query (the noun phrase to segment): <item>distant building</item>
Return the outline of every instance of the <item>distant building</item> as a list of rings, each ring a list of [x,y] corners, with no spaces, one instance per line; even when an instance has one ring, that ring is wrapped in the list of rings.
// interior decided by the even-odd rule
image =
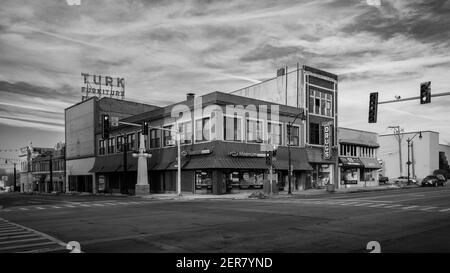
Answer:
[[[416,135],[411,142],[410,153],[410,177],[419,179],[420,180],[431,174],[436,170],[440,169],[449,171],[450,146],[439,143],[439,133],[432,131],[421,131],[422,138],[420,138],[419,132],[405,132],[400,134],[401,144],[399,148],[398,135],[394,134],[385,134],[379,136],[380,147],[379,156],[383,162],[383,172],[390,178],[395,178],[401,176],[407,176],[408,172],[408,150],[407,139]],[[399,149],[401,149],[401,164],[400,161],[400,154]]]
[[[30,143],[30,145],[24,147],[20,149],[21,153],[19,156],[21,162],[20,165],[20,171],[18,180],[20,187],[20,192],[32,192],[36,190],[36,183],[37,181],[33,175],[33,159],[38,157],[46,153],[50,153],[54,151],[54,148],[34,147]]]
[[[339,188],[378,186],[379,184],[379,174],[382,167],[378,159],[378,150],[380,146],[378,142],[378,135],[377,133],[339,127],[338,130],[339,154],[339,173],[340,181]]]
[[[33,191],[38,192],[48,193],[55,192],[65,192],[66,179],[65,178],[65,146],[62,144],[58,144],[54,149],[46,151],[34,157],[31,164],[32,168],[31,172],[33,179]]]

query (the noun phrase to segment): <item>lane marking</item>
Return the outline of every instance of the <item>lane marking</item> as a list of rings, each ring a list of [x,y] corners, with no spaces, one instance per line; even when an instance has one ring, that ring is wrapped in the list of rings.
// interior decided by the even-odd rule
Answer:
[[[39,210],[43,210],[47,208],[41,207],[34,207]]]
[[[28,211],[30,209],[26,208],[22,208],[24,207],[18,209],[21,210]]]
[[[450,208],[445,209],[439,210],[439,212],[443,212],[450,211]]]
[[[52,206],[52,208],[59,209],[63,207],[56,206]]]

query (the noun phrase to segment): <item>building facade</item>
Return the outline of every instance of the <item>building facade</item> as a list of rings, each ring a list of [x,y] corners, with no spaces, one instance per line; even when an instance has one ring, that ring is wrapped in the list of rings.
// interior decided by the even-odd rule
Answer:
[[[24,147],[20,149],[21,152],[19,156],[20,162],[20,171],[19,176],[20,192],[29,193],[33,192],[37,190],[36,184],[40,179],[35,179],[34,172],[36,169],[33,164],[33,160],[40,157],[53,152],[56,148],[34,147],[30,144],[30,145]]]
[[[103,114],[108,114],[119,119],[131,116],[157,108],[156,106],[105,97],[102,98],[92,97],[65,109],[65,128],[66,150],[66,190],[68,192],[83,192],[94,193],[97,187],[94,175],[89,172],[94,165],[98,149],[95,139],[95,135],[101,132],[101,118]]]
[[[325,187],[329,183],[338,185],[337,104],[337,76],[327,72],[305,66],[293,72],[278,73],[276,78],[231,93],[213,92],[202,96],[188,95],[185,101],[164,107],[144,105],[139,109],[122,106],[122,112],[117,109],[120,103],[107,106],[110,100],[92,98],[66,109],[67,175],[69,192],[95,192],[134,194],[137,172],[137,159],[131,155],[137,150],[142,131],[140,126],[122,125],[112,128],[109,139],[102,139],[101,115],[119,116],[121,122],[140,124],[145,121],[151,126],[145,137],[146,147],[151,155],[147,162],[150,192],[176,192],[177,172],[177,151],[175,134],[167,130],[179,130],[181,134],[181,181],[182,191],[188,192],[221,194],[262,187],[264,181],[268,179],[268,169],[264,152],[261,147],[267,144],[277,147],[277,153],[273,165],[276,180],[281,190],[288,190],[288,141],[291,147],[292,190],[300,190]],[[299,113],[304,110],[304,119],[299,119]],[[288,140],[288,127],[291,135]]]
[[[31,166],[31,174],[33,183],[32,186],[32,191],[36,192],[45,193],[60,192],[65,192],[66,188],[65,167],[65,145],[60,144],[54,149],[50,150],[40,154],[36,156],[32,159]]]
[[[308,153],[309,162],[313,168],[311,174],[312,184],[315,187],[323,187],[330,181],[337,186],[339,185],[338,172],[338,155],[337,138],[338,116],[338,77],[334,74],[308,66],[298,66],[289,72],[287,67],[279,70],[276,77],[251,86],[234,91],[232,94],[253,98],[294,107],[299,109],[305,109],[306,119],[301,128],[301,135]],[[330,150],[329,156],[324,156],[324,145]]]
[[[338,128],[339,154],[339,175],[340,179],[339,188],[379,186],[379,175],[382,168],[378,158],[378,150],[380,146],[378,142],[378,134],[376,133],[352,129],[346,128]]]
[[[384,175],[390,178],[395,178],[401,176],[407,176],[408,172],[408,147],[407,138],[411,139],[409,150],[409,159],[411,163],[409,169],[410,177],[420,180],[427,176],[432,174],[436,169],[449,170],[448,160],[450,157],[450,146],[439,143],[439,133],[432,131],[423,131],[419,132],[403,132],[399,134],[385,134],[379,136],[380,148],[379,156],[383,162],[383,171]]]

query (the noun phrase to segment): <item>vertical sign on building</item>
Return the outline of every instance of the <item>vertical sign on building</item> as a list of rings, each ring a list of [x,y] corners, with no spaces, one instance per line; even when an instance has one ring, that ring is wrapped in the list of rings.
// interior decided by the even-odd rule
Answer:
[[[331,159],[331,126],[332,122],[330,121],[331,122],[326,122],[321,125],[324,127],[324,133],[323,135],[324,139],[323,146],[323,159],[327,159],[327,160]]]

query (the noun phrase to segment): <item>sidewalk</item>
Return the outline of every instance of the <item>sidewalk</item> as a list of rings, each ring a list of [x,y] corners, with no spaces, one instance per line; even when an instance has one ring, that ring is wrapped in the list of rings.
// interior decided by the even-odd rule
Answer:
[[[357,188],[338,189],[334,192],[327,192],[326,189],[311,189],[299,191],[293,191],[291,195],[289,195],[287,190],[278,192],[280,194],[269,196],[265,196],[262,190],[246,191],[238,193],[218,195],[208,194],[202,194],[182,193],[182,196],[177,196],[176,193],[162,194],[154,194],[143,196],[134,196],[137,198],[161,200],[189,200],[222,199],[247,199],[254,198],[252,199],[267,198],[282,198],[305,197],[323,195],[345,194],[352,193],[393,190],[406,189],[419,187],[416,185],[403,186],[395,185],[385,185],[373,187]]]

